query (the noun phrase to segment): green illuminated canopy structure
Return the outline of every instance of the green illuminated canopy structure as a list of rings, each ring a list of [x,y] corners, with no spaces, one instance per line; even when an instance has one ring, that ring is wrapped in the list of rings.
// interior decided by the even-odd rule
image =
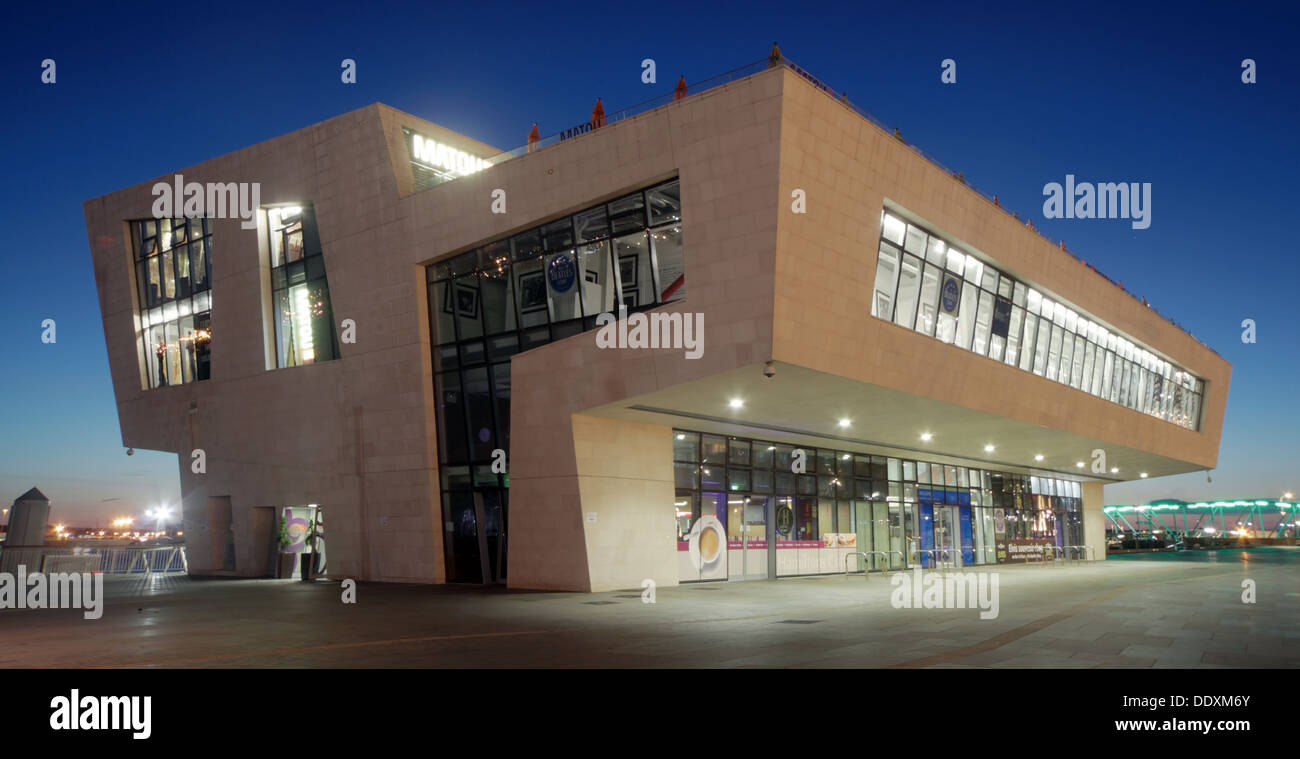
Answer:
[[[1251,498],[1190,502],[1168,498],[1141,505],[1109,505],[1102,510],[1119,531],[1160,533],[1161,532],[1180,533],[1193,537],[1231,536],[1270,538],[1295,536],[1300,525],[1300,504],[1284,500]]]

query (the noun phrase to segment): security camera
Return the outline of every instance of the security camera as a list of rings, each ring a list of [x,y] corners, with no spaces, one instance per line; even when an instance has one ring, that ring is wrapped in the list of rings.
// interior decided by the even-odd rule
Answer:
[[[766,378],[770,378],[774,377],[776,372],[775,369],[774,362],[770,361],[765,363],[763,373]]]
[[[130,456],[134,455],[134,449],[132,448],[127,448],[126,453],[126,455]]]

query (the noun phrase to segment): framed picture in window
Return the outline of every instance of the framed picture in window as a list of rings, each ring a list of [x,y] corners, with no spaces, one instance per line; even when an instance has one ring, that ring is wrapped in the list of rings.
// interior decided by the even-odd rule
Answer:
[[[638,254],[627,254],[619,257],[619,271],[622,287],[625,292],[629,290],[635,290],[638,285],[637,277],[638,273]]]
[[[303,256],[304,250],[302,230],[300,224],[284,230],[284,240],[285,260],[290,262],[300,260]]]
[[[451,315],[456,312],[462,317],[473,319],[478,319],[479,296],[477,289],[471,285],[457,283],[453,291],[453,283],[449,279],[444,286],[442,312]]]
[[[520,301],[520,313],[530,313],[546,310],[547,304],[546,283],[541,270],[519,273]]]

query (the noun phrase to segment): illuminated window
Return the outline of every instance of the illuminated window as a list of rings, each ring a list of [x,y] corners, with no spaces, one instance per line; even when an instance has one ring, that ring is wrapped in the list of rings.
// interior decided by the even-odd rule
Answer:
[[[315,222],[314,210],[310,207],[291,206],[267,209],[271,275],[273,321],[275,330],[276,368],[293,367],[338,358],[337,342],[322,250]]]
[[[1191,429],[1198,429],[1205,383],[1145,349],[1101,327],[1088,316],[1004,274],[993,264],[961,251],[922,228],[883,210],[871,315],[990,358]]]
[[[212,243],[210,222],[205,219],[172,219],[168,218],[129,222],[134,253],[138,312],[137,332],[143,367],[142,387],[156,388],[204,380],[210,377],[209,345],[211,338],[210,256]]]
[[[587,208],[426,266],[427,303],[434,374],[434,384],[447,574],[449,582],[481,582],[480,539],[486,539],[490,572],[495,573],[498,539],[496,524],[508,523],[509,477],[493,470],[493,450],[510,451],[511,356],[595,328],[599,314],[642,311],[686,298],[685,243],[679,182],[674,179]],[[771,493],[781,473],[764,472],[749,480],[749,473],[728,475],[726,449],[710,451],[708,437],[703,444],[708,465],[700,465],[692,452],[689,465],[674,467],[678,487],[712,487],[719,493],[720,503],[706,510],[725,520],[728,505],[722,493],[729,485]],[[700,515],[700,496],[689,497],[675,507],[680,531]],[[699,436],[677,439],[684,450],[698,450]],[[483,523],[479,522],[476,493],[485,499]]]

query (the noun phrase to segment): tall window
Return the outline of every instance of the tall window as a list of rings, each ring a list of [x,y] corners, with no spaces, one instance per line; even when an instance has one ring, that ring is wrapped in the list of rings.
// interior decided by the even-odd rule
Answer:
[[[277,368],[293,367],[337,358],[338,350],[323,255],[315,221],[314,208],[293,206],[267,209]]]
[[[154,388],[205,380],[210,376],[209,348],[211,339],[211,225],[206,219],[174,219],[166,218],[129,222],[134,252],[139,317],[138,338],[144,365],[143,387]]]
[[[483,582],[477,537],[480,526],[486,533],[490,579],[504,577],[504,527],[508,513],[508,476],[492,472],[492,450],[510,450],[510,356],[594,328],[596,316],[602,312],[640,311],[686,297],[679,184],[673,180],[611,200],[428,266],[426,272],[437,413],[438,440],[449,582]],[[484,525],[479,525],[473,496],[476,491],[485,499]]]

